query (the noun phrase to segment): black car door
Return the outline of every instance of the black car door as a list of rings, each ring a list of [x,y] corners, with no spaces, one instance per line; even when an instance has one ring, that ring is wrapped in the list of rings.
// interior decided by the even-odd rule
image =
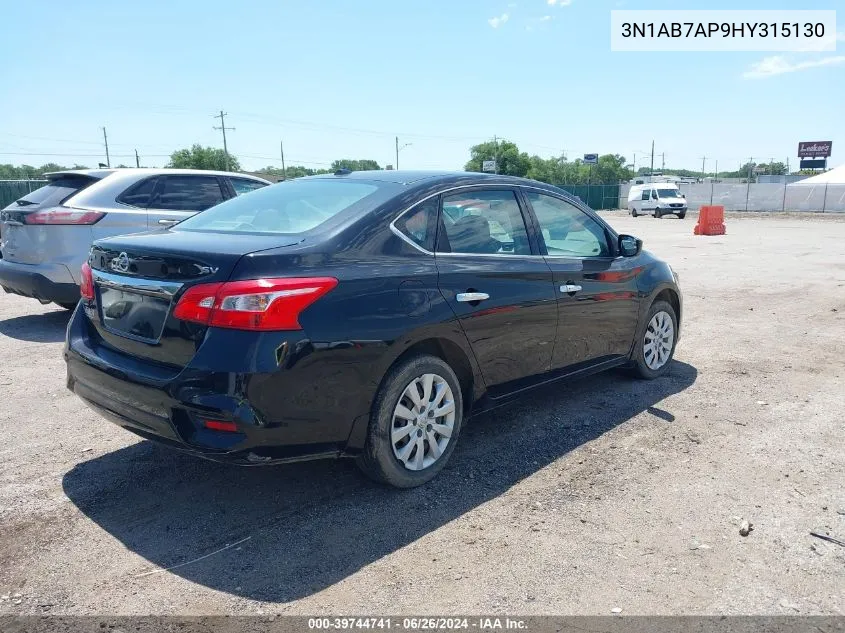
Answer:
[[[492,395],[504,394],[520,386],[522,380],[547,372],[550,368],[557,321],[556,299],[551,270],[530,240],[520,199],[514,188],[487,186],[451,191],[441,197],[441,210],[436,252],[440,289],[459,320],[477,359],[486,384]]]
[[[574,204],[549,192],[526,188],[522,190],[532,212],[541,248],[552,271],[559,312],[559,319],[552,367],[556,369],[626,356],[630,351],[637,325],[638,307],[637,276],[641,270],[636,259],[617,256],[617,248],[611,241],[609,233],[600,222]]]

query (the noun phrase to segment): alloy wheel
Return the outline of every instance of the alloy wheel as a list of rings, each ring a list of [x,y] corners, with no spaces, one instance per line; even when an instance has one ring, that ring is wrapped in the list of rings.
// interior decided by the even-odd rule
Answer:
[[[394,454],[408,470],[418,471],[427,468],[436,462],[443,454],[450,440],[455,422],[455,402],[452,390],[444,378],[436,374],[425,374],[414,379],[404,390],[394,410],[391,428],[391,442]]]
[[[665,365],[671,354],[674,342],[674,325],[671,317],[666,311],[659,311],[651,318],[645,333],[643,345],[643,358],[648,368],[656,371]]]

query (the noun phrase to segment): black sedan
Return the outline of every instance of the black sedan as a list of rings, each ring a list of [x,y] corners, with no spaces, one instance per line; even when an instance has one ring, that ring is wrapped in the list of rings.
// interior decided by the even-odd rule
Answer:
[[[429,481],[445,466],[466,419],[537,385],[625,365],[644,378],[656,378],[668,369],[679,335],[683,301],[672,268],[646,252],[637,238],[618,234],[579,201],[551,185],[517,178],[467,173],[345,172],[281,183],[229,200],[166,230],[97,240],[83,269],[82,298],[67,328],[67,387],[110,420],[140,436],[211,459],[250,465],[352,455],[369,476],[397,487],[413,487]]]

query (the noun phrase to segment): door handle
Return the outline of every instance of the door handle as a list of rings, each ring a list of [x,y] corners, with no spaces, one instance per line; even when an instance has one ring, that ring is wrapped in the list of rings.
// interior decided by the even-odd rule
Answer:
[[[179,220],[173,219],[159,219],[157,224],[164,225],[172,225],[179,222]]]
[[[459,293],[455,296],[458,302],[475,302],[484,300],[489,299],[489,294],[481,292],[466,292],[464,293]]]
[[[560,291],[563,293],[573,293],[578,292],[582,290],[582,286],[578,285],[569,284],[565,284],[560,286]]]

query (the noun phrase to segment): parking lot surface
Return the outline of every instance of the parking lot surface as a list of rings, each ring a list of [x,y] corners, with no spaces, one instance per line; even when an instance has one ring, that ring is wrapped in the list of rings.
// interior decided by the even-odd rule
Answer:
[[[634,219],[618,212],[605,214],[618,231],[635,234],[678,271],[685,299],[681,340],[669,376],[648,383],[613,372],[537,391],[518,403],[472,419],[445,470],[432,484],[403,492],[370,484],[348,460],[246,469],[207,462],[143,442],[100,418],[66,390],[61,352],[68,313],[15,296],[0,298],[0,613],[52,614],[471,614],[608,614],[617,607],[625,614],[845,614],[845,547],[810,536],[811,531],[845,540],[845,217],[785,216],[727,217],[727,236],[693,237],[694,218]],[[747,538],[738,533],[743,519],[754,525]]]

